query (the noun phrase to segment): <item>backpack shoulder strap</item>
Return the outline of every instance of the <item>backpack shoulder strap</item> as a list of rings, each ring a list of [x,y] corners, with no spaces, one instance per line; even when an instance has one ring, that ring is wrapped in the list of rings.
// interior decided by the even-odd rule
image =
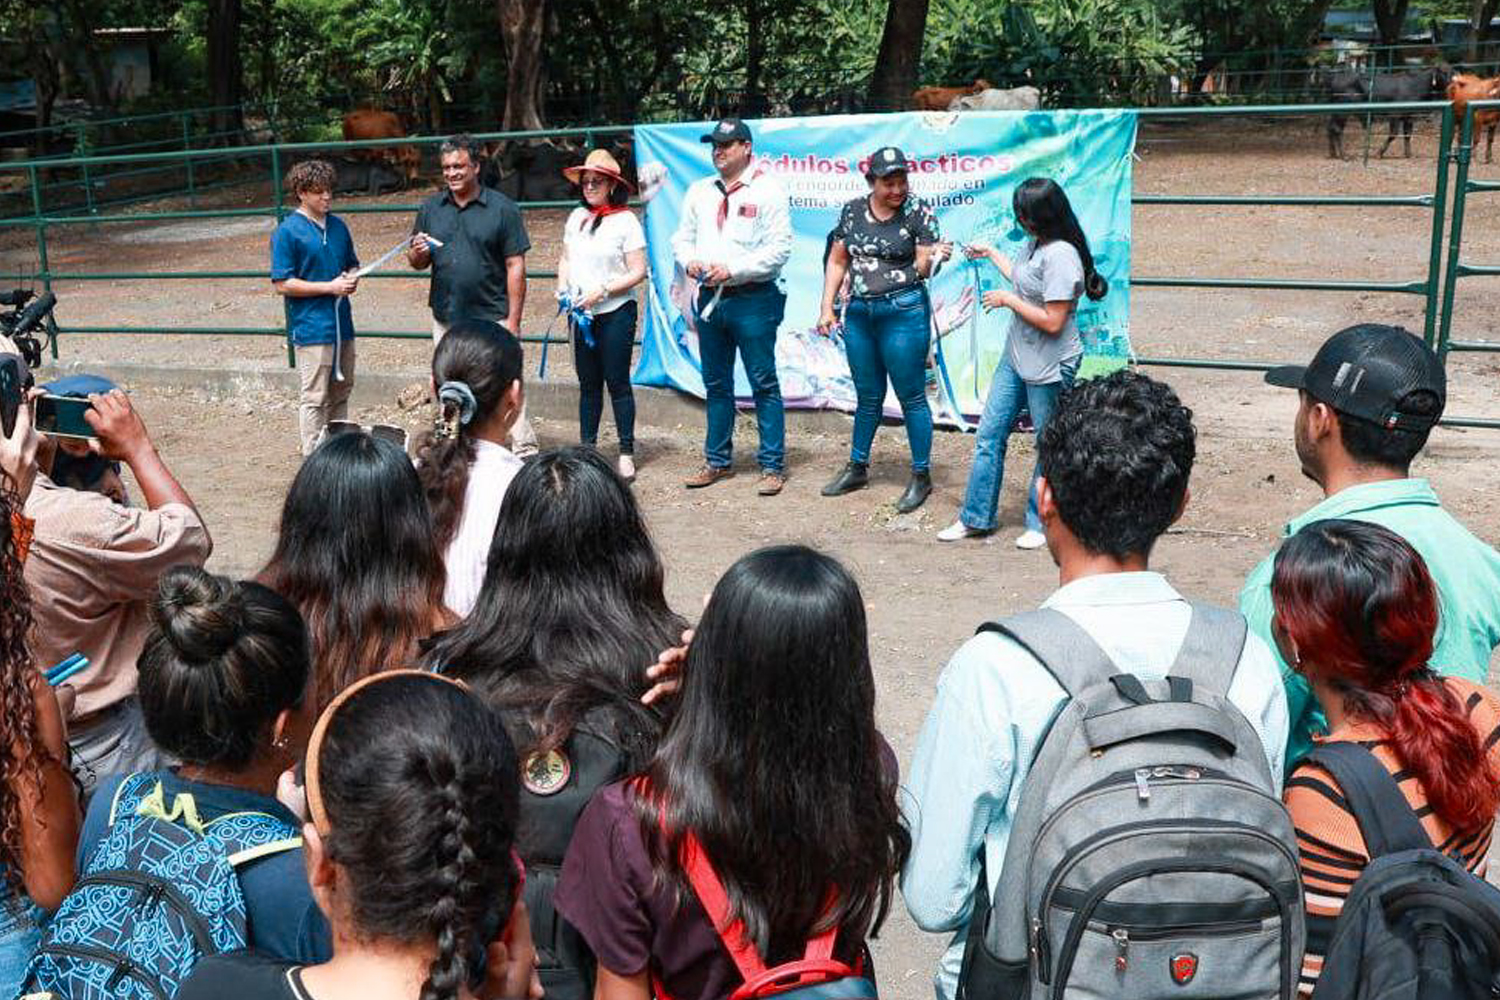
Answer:
[[[1372,752],[1364,746],[1350,742],[1331,742],[1318,745],[1304,760],[1328,770],[1337,781],[1362,833],[1371,859],[1400,851],[1434,847],[1415,812],[1392,775]]]
[[[303,842],[297,830],[285,821],[261,812],[241,812],[221,815],[203,825],[203,837],[221,849],[232,869],[269,855],[300,848]]]
[[[107,826],[113,826],[117,821],[136,815],[142,802],[150,795],[159,782],[151,772],[135,772],[122,779],[116,790],[112,801]]]
[[[1011,638],[1038,660],[1070,697],[1076,697],[1080,692],[1094,684],[1103,682],[1117,671],[1114,663],[1088,632],[1066,615],[1054,609],[1043,608],[981,625],[976,633],[996,632]]]
[[[1237,670],[1247,637],[1247,623],[1245,617],[1237,611],[1190,601],[1191,615],[1188,628],[1176,658],[1168,672],[1169,676],[1183,677],[1221,696],[1226,696]]]

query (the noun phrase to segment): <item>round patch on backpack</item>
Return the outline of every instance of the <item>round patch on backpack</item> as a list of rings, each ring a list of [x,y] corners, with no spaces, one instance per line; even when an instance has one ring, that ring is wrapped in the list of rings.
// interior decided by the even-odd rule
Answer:
[[[559,750],[555,749],[544,752],[534,752],[527,756],[522,763],[522,782],[527,791],[540,796],[550,796],[558,793],[566,786],[571,776],[572,765],[567,756]]]

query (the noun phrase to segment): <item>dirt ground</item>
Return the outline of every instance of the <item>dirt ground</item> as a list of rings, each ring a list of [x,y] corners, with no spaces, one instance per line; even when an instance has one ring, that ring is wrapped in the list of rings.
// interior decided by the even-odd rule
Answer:
[[[905,437],[893,426],[876,439],[873,488],[843,499],[822,499],[817,490],[843,460],[848,439],[841,433],[813,432],[794,419],[788,427],[790,485],[779,499],[757,498],[749,464],[754,424],[741,420],[741,476],[703,491],[687,493],[678,484],[697,462],[700,424],[641,427],[637,492],[667,564],[669,598],[690,617],[719,574],[740,554],[765,543],[799,539],[834,553],[854,568],[867,599],[883,729],[906,761],[943,661],[983,619],[1034,606],[1057,585],[1047,555],[1014,549],[1032,443],[1016,437],[1002,500],[1002,532],[990,541],[940,546],[932,534],[951,521],[960,502],[972,442],[960,433],[939,434],[934,457],[935,496],[917,516],[895,517],[891,504],[903,485]],[[1201,449],[1188,514],[1157,551],[1155,562],[1188,594],[1229,603],[1251,567],[1272,548],[1285,520],[1317,501],[1317,490],[1300,476],[1289,438],[1295,399],[1246,373],[1159,368],[1197,413]],[[1416,280],[1424,275],[1430,215],[1421,209],[1141,206],[1135,218],[1135,273],[1289,276]],[[261,390],[220,392],[187,384],[138,391],[139,403],[167,460],[202,506],[216,540],[212,567],[232,575],[253,573],[270,552],[280,499],[296,468],[293,400]],[[1309,123],[1282,123],[1274,128],[1148,129],[1140,145],[1137,191],[1159,193],[1420,193],[1431,190],[1432,136],[1419,136],[1413,160],[1329,163],[1320,131]],[[1399,322],[1420,330],[1420,299],[1399,295],[1133,288],[1134,345],[1141,355],[1305,361],[1327,332],[1359,319]],[[125,270],[264,267],[267,223],[257,219],[74,229],[54,247],[53,267]],[[61,320],[89,324],[273,325],[280,306],[257,282],[215,282],[78,282],[59,285]],[[1499,539],[1500,431],[1439,429],[1415,473],[1430,477],[1450,509],[1484,539]],[[64,360],[272,369],[285,364],[284,350],[274,338],[74,337],[64,343]],[[875,949],[884,994],[906,1000],[925,998],[940,939],[919,933],[898,906]],[[359,303],[366,327],[422,329],[425,283],[393,280],[368,283]],[[1453,360],[1450,414],[1500,416],[1496,363],[1470,354]],[[1470,277],[1461,287],[1455,332],[1465,339],[1492,338],[1500,283]],[[1465,259],[1500,262],[1499,200],[1479,198],[1467,221]],[[427,357],[424,343],[362,341],[360,370],[420,373]],[[408,217],[357,215],[350,220],[360,246],[390,246],[408,230]],[[558,213],[531,213],[535,267],[555,261]],[[544,329],[551,282],[535,281],[528,311],[529,333]],[[568,443],[577,431],[570,420],[540,419],[542,443]],[[363,420],[419,421],[390,402],[356,414]],[[29,266],[29,248],[0,249],[0,274]],[[570,378],[562,351],[553,350],[550,377]],[[1480,164],[1478,178],[1500,172]]]

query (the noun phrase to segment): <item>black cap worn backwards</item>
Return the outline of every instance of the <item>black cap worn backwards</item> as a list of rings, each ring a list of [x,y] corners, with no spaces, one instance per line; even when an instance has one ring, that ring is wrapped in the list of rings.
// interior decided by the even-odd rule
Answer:
[[[720,144],[742,141],[751,143],[752,139],[750,130],[743,121],[737,118],[726,118],[719,121],[711,130],[700,137],[700,142]]]
[[[907,171],[908,167],[905,155],[899,148],[892,146],[877,149],[868,160],[867,175],[871,177],[884,177],[894,173]]]
[[[1360,324],[1338,331],[1321,346],[1309,366],[1281,366],[1265,373],[1265,382],[1275,386],[1300,389],[1341,413],[1385,428],[1421,431],[1436,425],[1446,401],[1446,377],[1440,358],[1416,336],[1400,327],[1377,324]],[[1404,412],[1403,405],[1416,392],[1434,393],[1439,403],[1436,413],[1420,415]]]

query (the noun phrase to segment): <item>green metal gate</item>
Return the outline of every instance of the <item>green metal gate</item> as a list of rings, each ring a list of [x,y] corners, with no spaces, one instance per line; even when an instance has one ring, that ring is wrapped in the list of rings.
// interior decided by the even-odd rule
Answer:
[[[0,177],[22,171],[31,190],[31,214],[0,220],[0,228],[31,228],[35,235],[39,269],[28,277],[48,290],[59,281],[136,281],[234,279],[269,281],[269,270],[194,270],[155,272],[53,270],[48,257],[48,232],[57,227],[258,216],[280,219],[288,212],[282,191],[282,172],[296,156],[401,145],[432,146],[443,142],[442,137],[406,137],[399,139],[265,145],[48,159],[0,165]],[[1455,118],[1451,105],[1441,102],[1297,105],[1138,109],[1140,118],[1357,117],[1403,113],[1438,117],[1438,151],[1431,190],[1401,195],[1336,196],[1200,194],[1140,194],[1131,200],[1138,205],[1261,205],[1287,208],[1369,206],[1424,210],[1431,216],[1426,273],[1373,281],[1313,280],[1290,278],[1214,277],[1198,275],[1131,275],[1136,287],[1215,288],[1397,293],[1421,296],[1424,306],[1423,337],[1445,355],[1453,350],[1500,351],[1500,344],[1451,340],[1450,331],[1456,277],[1500,273],[1500,266],[1464,265],[1457,260],[1466,194],[1500,189],[1500,183],[1468,180],[1473,109],[1500,105],[1500,101],[1471,104],[1455,142]],[[263,207],[69,215],[47,211],[43,171],[108,166],[139,166],[267,158],[273,203]],[[70,325],[58,328],[58,334],[287,336],[284,327]],[[599,127],[477,134],[483,142],[572,137],[591,144],[599,137],[629,133],[634,126]],[[1276,362],[1218,358],[1145,357],[1137,358],[1140,364],[1207,369],[1259,371],[1273,367]],[[415,214],[417,204],[339,204],[339,214]],[[1458,164],[1447,267],[1443,270],[1443,240],[1449,197],[1449,168]],[[360,330],[361,338],[428,339],[430,330]],[[366,277],[385,280],[428,280],[425,271],[379,270]],[[1445,422],[1467,426],[1500,427],[1500,419],[1456,418]],[[575,201],[522,201],[522,209],[571,207]],[[525,342],[567,343],[566,338],[526,335]],[[555,278],[552,270],[527,270],[528,278]]]

